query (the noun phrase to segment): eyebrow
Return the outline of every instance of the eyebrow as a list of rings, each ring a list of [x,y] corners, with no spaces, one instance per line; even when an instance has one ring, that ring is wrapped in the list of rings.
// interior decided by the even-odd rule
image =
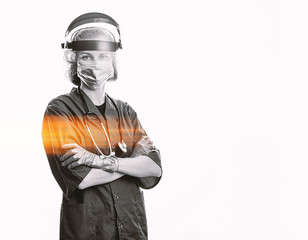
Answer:
[[[83,54],[91,54],[92,55],[90,51],[81,51],[78,53]],[[100,55],[103,54],[109,54],[109,52],[103,52],[99,53]]]
[[[80,52],[79,55],[93,55],[90,53],[84,52]]]

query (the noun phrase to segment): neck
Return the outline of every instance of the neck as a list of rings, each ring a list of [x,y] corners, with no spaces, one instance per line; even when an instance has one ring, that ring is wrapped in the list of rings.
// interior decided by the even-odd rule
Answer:
[[[94,105],[98,106],[102,105],[105,101],[105,94],[106,96],[105,89],[105,84],[99,87],[100,88],[91,89],[86,85],[82,82],[80,88],[91,100],[94,104]]]

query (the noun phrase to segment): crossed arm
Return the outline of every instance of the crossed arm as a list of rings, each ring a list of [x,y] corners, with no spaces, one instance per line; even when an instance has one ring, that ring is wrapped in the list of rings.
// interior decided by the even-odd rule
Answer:
[[[147,177],[151,176],[156,177],[161,177],[161,168],[150,158],[142,154],[146,154],[151,151],[153,147],[151,142],[148,137],[144,137],[137,143],[138,147],[133,152],[131,157],[125,158],[119,158],[114,156],[101,158],[101,157],[88,151],[74,143],[70,144],[66,144],[61,147],[67,151],[60,159],[62,167],[73,168],[83,165],[93,168],[92,169],[79,185],[77,189],[84,189],[93,186],[111,182],[125,175],[128,175],[136,177]]]
[[[84,189],[93,186],[107,183],[115,180],[125,175],[128,175],[136,177],[146,177],[150,176],[159,177],[161,176],[161,169],[153,160],[146,156],[140,156],[132,158],[118,158],[119,164],[119,168],[118,172],[113,172],[101,169],[96,168],[92,168],[88,175],[84,178],[82,182],[79,184],[78,189]]]

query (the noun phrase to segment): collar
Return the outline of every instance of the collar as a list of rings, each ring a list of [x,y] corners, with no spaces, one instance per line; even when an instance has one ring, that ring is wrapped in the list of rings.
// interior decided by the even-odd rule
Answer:
[[[80,105],[85,115],[87,112],[86,108],[88,108],[88,111],[93,113],[97,115],[105,125],[109,131],[110,141],[113,142],[117,141],[116,142],[120,141],[120,137],[119,135],[121,130],[119,129],[120,127],[119,120],[120,116],[119,115],[118,108],[116,105],[115,101],[106,93],[105,100],[106,105],[104,117],[89,97],[80,89],[80,91],[76,88],[72,88],[71,93],[75,99]],[[82,101],[82,96],[86,105],[86,107]]]

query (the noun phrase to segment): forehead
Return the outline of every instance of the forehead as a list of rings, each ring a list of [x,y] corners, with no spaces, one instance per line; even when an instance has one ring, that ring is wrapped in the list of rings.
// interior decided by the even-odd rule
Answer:
[[[90,50],[92,51],[80,51],[79,50],[78,55],[82,55],[97,56],[111,56],[111,52],[107,51],[103,51],[93,50],[94,51]]]

